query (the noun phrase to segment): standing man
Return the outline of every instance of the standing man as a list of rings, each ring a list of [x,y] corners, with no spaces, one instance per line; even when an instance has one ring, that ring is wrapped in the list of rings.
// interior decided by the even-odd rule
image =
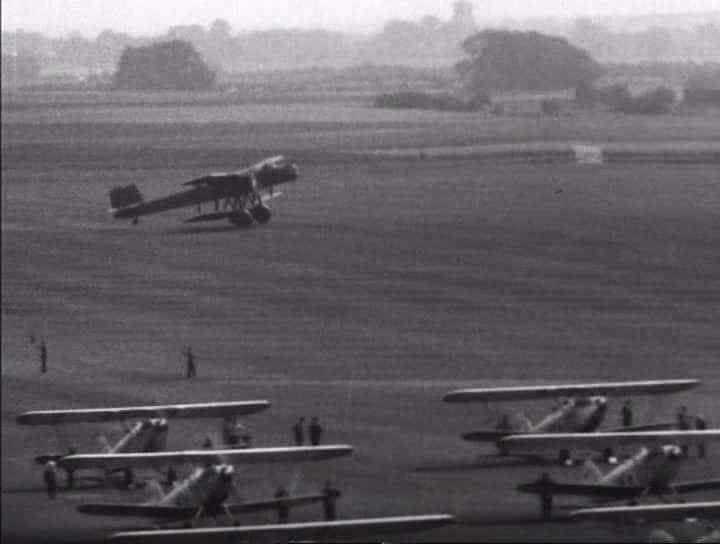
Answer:
[[[323,428],[320,424],[317,417],[313,417],[309,426],[309,436],[311,445],[316,446],[320,444],[323,432]]]
[[[277,503],[278,522],[281,524],[287,523],[289,518],[289,507],[287,502],[282,500]],[[284,499],[288,497],[288,494],[283,485],[279,485],[275,493],[274,498],[277,499]]]
[[[189,345],[184,353],[185,353],[186,363],[186,378],[188,379],[195,378],[196,372],[195,357],[191,347]]]
[[[633,413],[632,404],[630,398],[624,402],[621,412],[622,416],[622,427],[628,427],[632,426],[633,422]]]
[[[702,413],[699,413],[695,418],[695,428],[698,430],[707,430],[707,423]],[[706,458],[706,446],[704,442],[699,442],[697,446],[698,458]]]
[[[300,417],[297,422],[293,425],[292,429],[295,442],[297,446],[302,446],[304,442],[304,425],[305,419],[304,417]]]
[[[42,339],[39,347],[39,351],[41,366],[41,373],[47,373],[47,356],[48,358],[47,348],[44,339]]]
[[[542,519],[547,520],[552,519],[553,497],[551,489],[552,481],[548,472],[544,472],[541,476],[539,483],[541,487],[540,490],[540,507]]]
[[[334,488],[330,480],[326,480],[323,490],[323,505],[324,519],[327,521],[331,521],[336,519],[336,512],[335,503],[341,494],[339,490]]]
[[[66,474],[66,486],[69,490],[74,487],[74,470],[70,468],[65,468]],[[77,453],[74,447],[69,447],[67,455],[73,455]]]
[[[56,462],[51,460],[46,463],[44,468],[43,477],[46,487],[48,498],[54,500],[56,496],[57,485]]]

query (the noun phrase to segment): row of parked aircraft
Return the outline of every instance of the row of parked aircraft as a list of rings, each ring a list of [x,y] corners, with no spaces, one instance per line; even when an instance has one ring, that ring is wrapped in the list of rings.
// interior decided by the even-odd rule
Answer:
[[[320,493],[236,501],[236,466],[287,464],[326,461],[353,454],[353,446],[342,444],[301,447],[231,447],[224,443],[220,449],[200,449],[165,451],[170,420],[184,418],[219,418],[223,427],[238,425],[237,418],[266,410],[271,404],[265,400],[244,401],[84,409],[30,411],[17,416],[19,425],[49,425],[58,430],[67,424],[130,421],[123,436],[100,453],[44,454],[35,458],[39,464],[52,460],[70,472],[93,470],[103,481],[123,472],[126,485],[132,483],[135,469],[153,469],[167,474],[171,467],[193,466],[185,478],[164,489],[155,481],[155,498],[143,503],[91,503],[78,505],[79,512],[94,515],[144,517],[161,523],[180,522],[182,528],[116,533],[112,539],[125,542],[163,541],[184,542],[224,541],[230,537],[260,539],[340,538],[426,529],[454,522],[454,517],[446,513],[425,515],[244,526],[237,526],[237,514],[317,503],[326,498]],[[520,484],[517,491],[539,495],[543,500],[562,495],[589,497],[594,504],[656,497],[668,505],[616,505],[582,509],[570,514],[573,519],[672,519],[696,515],[717,516],[720,502],[679,504],[680,495],[720,488],[720,479],[678,482],[674,481],[685,458],[682,447],[720,439],[719,430],[668,431],[670,424],[657,422],[599,432],[611,396],[636,394],[657,395],[685,391],[700,384],[696,379],[470,389],[453,391],[444,396],[445,402],[494,402],[554,398],[562,399],[558,407],[537,424],[476,431],[463,435],[464,439],[494,442],[502,455],[523,455],[562,451],[562,458],[569,458],[570,452],[599,451],[609,448],[634,448],[629,457],[603,474],[593,460],[584,461],[581,481],[557,481],[545,476],[534,482]],[[206,528],[193,527],[200,519],[226,517],[229,526]]]
[[[180,522],[183,528],[115,533],[109,538],[114,542],[226,542],[232,538],[274,541],[321,538],[332,539],[428,529],[454,522],[454,518],[447,514],[436,514],[239,526],[236,515],[244,513],[295,507],[320,502],[326,499],[324,493],[294,495],[233,502],[232,498],[238,495],[235,466],[290,464],[325,461],[353,454],[353,447],[345,444],[287,447],[241,447],[174,451],[165,451],[169,420],[180,418],[221,418],[224,428],[238,417],[259,412],[271,406],[267,400],[84,409],[30,411],[17,416],[17,423],[25,425],[50,425],[57,429],[66,424],[134,421],[120,439],[101,453],[79,454],[45,454],[35,457],[38,463],[56,462],[63,469],[74,472],[92,470],[104,481],[119,472],[125,473],[125,484],[132,483],[132,470],[149,468],[167,474],[171,467],[188,466],[193,467],[187,476],[164,489],[154,480],[156,496],[147,502],[138,504],[116,503],[90,503],[78,505],[77,510],[83,514],[119,517],[148,518],[159,523]],[[204,518],[216,519],[223,516],[230,522],[224,527],[192,528]]]
[[[687,519],[697,515],[716,519],[720,513],[720,502],[685,503],[681,495],[720,488],[720,478],[694,481],[675,481],[681,467],[686,458],[684,448],[720,439],[720,430],[676,430],[674,422],[656,422],[598,431],[607,413],[609,396],[662,395],[688,390],[700,384],[699,380],[660,380],[647,381],[470,389],[452,391],[444,396],[444,401],[451,403],[479,402],[484,404],[553,398],[562,400],[545,418],[533,425],[525,416],[511,418],[504,414],[496,428],[464,433],[461,438],[469,441],[494,443],[501,455],[536,455],[540,452],[560,452],[559,459],[565,465],[573,451],[609,452],[611,448],[632,448],[625,460],[604,474],[590,458],[583,463],[581,481],[556,482],[546,473],[538,481],[517,485],[519,492],[539,495],[548,515],[554,496],[569,496],[589,498],[595,504],[622,501],[630,504],[585,508],[571,512],[570,517],[579,520],[642,521]],[[700,538],[701,542],[720,542],[720,533],[712,527],[710,531]],[[674,542],[668,531],[656,530],[650,536]],[[654,497],[668,504],[637,504],[638,500]]]

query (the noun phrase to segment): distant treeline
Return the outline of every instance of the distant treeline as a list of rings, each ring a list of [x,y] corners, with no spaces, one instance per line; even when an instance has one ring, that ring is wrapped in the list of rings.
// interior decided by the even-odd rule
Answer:
[[[186,25],[170,27],[164,35],[138,36],[106,29],[94,38],[88,38],[76,33],[62,38],[51,38],[35,32],[2,32],[2,53],[13,57],[12,67],[18,66],[13,83],[25,83],[41,76],[47,79],[113,72],[125,47],[137,47],[160,41],[184,40],[190,42],[222,80],[230,73],[258,70],[282,70],[313,67],[342,67],[372,63],[425,67],[451,65],[462,57],[461,42],[478,29],[472,26],[427,15],[418,21],[390,20],[378,32],[368,35],[356,35],[320,29],[275,29],[253,32],[235,32],[227,21],[219,19],[208,26]],[[666,28],[655,26],[639,31],[617,31],[589,19],[578,19],[574,23],[553,29],[553,33],[568,38],[571,43],[585,50],[595,59],[602,62],[668,62],[686,59],[702,62],[720,60],[720,15],[688,28]],[[32,62],[39,66],[39,72],[32,67]]]

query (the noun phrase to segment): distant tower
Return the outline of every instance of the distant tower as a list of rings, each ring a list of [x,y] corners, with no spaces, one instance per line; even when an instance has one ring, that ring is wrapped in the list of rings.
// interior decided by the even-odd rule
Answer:
[[[472,3],[468,0],[456,0],[453,5],[453,13],[452,22],[457,28],[470,31],[476,29],[476,23],[474,19]]]

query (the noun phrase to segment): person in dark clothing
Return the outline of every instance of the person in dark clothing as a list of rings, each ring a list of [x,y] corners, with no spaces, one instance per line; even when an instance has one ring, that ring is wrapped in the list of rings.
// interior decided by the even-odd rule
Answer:
[[[301,416],[295,424],[294,424],[292,429],[295,442],[297,446],[302,446],[304,442],[304,426],[305,418]]]
[[[314,447],[320,444],[323,432],[323,428],[319,422],[317,417],[313,417],[308,427],[310,442]]]
[[[690,430],[691,426],[690,421],[687,410],[687,407],[683,405],[679,409],[676,416],[677,422],[677,426],[678,430],[683,431]],[[683,455],[686,459],[689,455],[689,448],[687,444],[681,444]]]
[[[57,486],[56,463],[53,461],[48,461],[45,466],[43,474],[43,478],[46,486],[47,494],[49,499],[55,499],[57,490]]]
[[[553,496],[550,487],[552,483],[549,473],[544,472],[539,480],[540,488],[540,510],[542,519],[549,520],[552,518],[553,501]]]
[[[336,513],[335,502],[341,495],[340,491],[334,488],[330,480],[326,480],[323,490],[323,507],[324,519],[327,521],[331,521],[336,519]]]
[[[204,441],[203,444],[203,448],[206,449],[212,449],[213,446],[212,441],[208,436]]]
[[[196,377],[196,372],[195,357],[191,347],[189,345],[185,351],[186,365],[186,378],[189,379]]]
[[[696,430],[707,430],[707,422],[702,413],[699,413],[695,418],[695,426]],[[707,453],[706,448],[706,444],[703,442],[698,442],[697,446],[698,458],[705,458]]]
[[[41,373],[47,373],[47,363],[48,353],[46,345],[44,339],[42,339],[39,348],[40,359],[41,365]]]
[[[281,502],[277,504],[278,522],[282,524],[287,523],[289,518],[289,505],[285,502]],[[281,484],[277,489],[274,496],[275,499],[283,499],[288,497],[288,493]]]
[[[633,425],[633,412],[631,400],[626,400],[623,405],[621,412],[622,426],[625,427],[629,427]]]
[[[66,486],[69,490],[74,487],[74,470],[70,468],[65,468],[66,474]],[[72,455],[76,454],[75,448],[69,447],[67,455]]]

